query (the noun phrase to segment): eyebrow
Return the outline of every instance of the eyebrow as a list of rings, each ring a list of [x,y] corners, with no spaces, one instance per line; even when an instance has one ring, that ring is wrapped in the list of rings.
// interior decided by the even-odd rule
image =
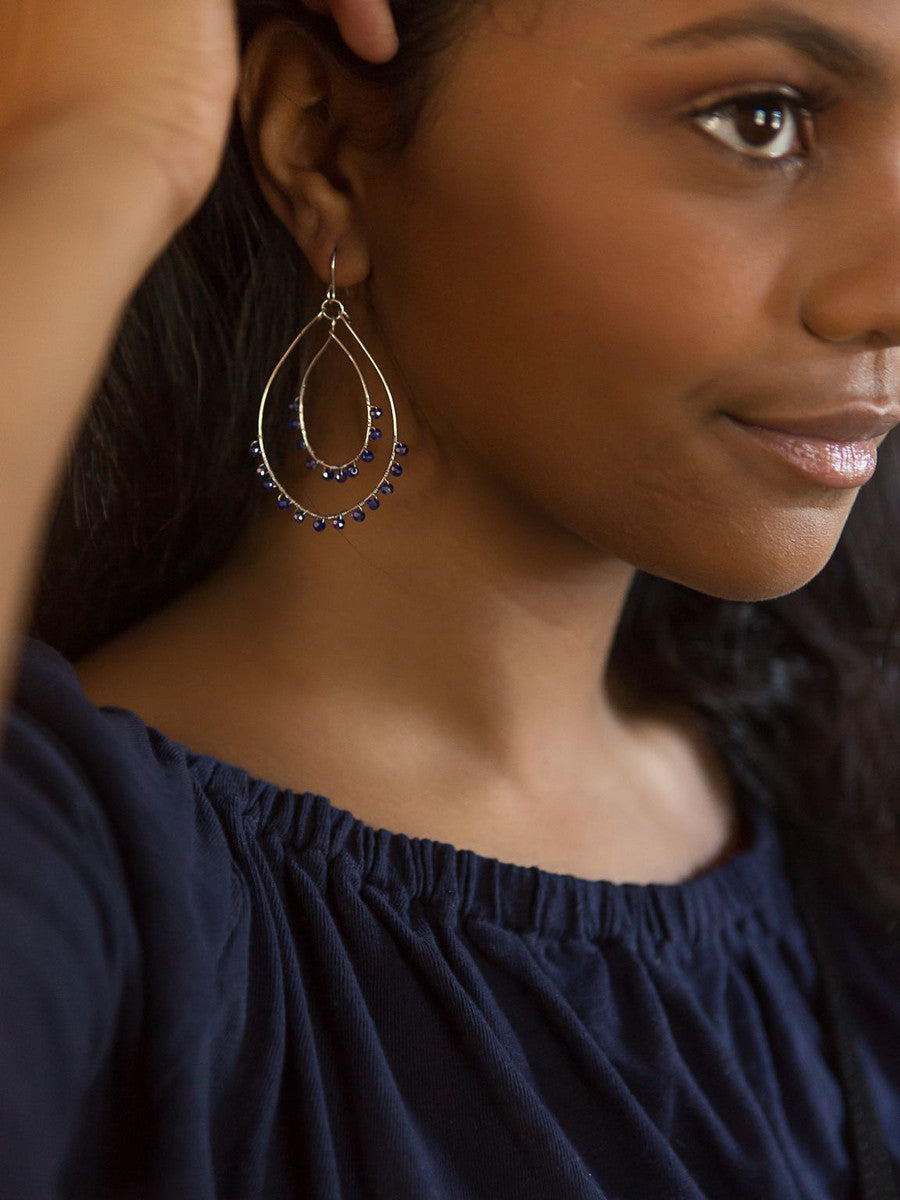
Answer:
[[[778,4],[762,4],[749,9],[704,20],[651,39],[646,46],[654,50],[694,50],[712,45],[746,40],[769,41],[786,45],[831,72],[843,78],[881,88],[888,87],[889,70],[886,61],[877,49],[850,34],[823,23],[798,10]]]

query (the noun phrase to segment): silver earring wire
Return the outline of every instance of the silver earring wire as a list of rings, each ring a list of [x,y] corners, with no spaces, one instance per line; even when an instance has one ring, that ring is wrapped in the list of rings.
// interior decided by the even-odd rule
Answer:
[[[319,312],[295,338],[273,371],[265,388],[259,408],[257,440],[250,444],[250,455],[260,463],[256,469],[265,489],[276,494],[278,508],[290,512],[298,525],[310,521],[315,530],[322,531],[330,524],[338,530],[345,528],[347,516],[360,523],[366,519],[367,511],[377,511],[384,497],[394,493],[392,479],[402,475],[404,469],[398,459],[408,454],[408,446],[399,440],[396,407],[390,388],[380,368],[351,325],[346,309],[336,295],[336,248],[331,257],[331,282]],[[331,325],[326,340],[305,369],[298,395],[290,402],[290,428],[301,433],[295,445],[308,453],[306,465],[309,471],[321,470],[321,478],[343,484],[359,476],[361,463],[366,465],[375,459],[370,446],[381,440],[383,431],[372,423],[384,415],[381,401],[373,402],[362,370],[353,353],[337,334],[338,326],[353,342],[377,374],[390,409],[393,439],[390,460],[379,482],[359,503],[336,512],[320,514],[303,505],[284,488],[273,469],[265,447],[263,429],[266,406],[273,384],[290,355],[309,333],[322,321]],[[367,422],[363,446],[353,459],[341,464],[331,464],[320,458],[313,449],[306,426],[305,405],[310,376],[319,361],[332,346],[344,353],[354,370],[359,381],[366,406]]]

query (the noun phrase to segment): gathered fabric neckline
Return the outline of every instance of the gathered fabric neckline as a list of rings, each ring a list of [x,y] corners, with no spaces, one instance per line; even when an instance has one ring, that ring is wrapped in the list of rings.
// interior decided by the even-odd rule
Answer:
[[[746,921],[761,922],[776,932],[797,921],[790,886],[784,867],[783,848],[774,817],[759,800],[736,786],[736,799],[743,828],[741,848],[719,864],[679,883],[616,883],[605,879],[593,880],[501,860],[443,842],[373,827],[317,792],[299,792],[256,777],[245,768],[193,750],[144,723],[134,712],[109,705],[99,711],[138,722],[149,734],[159,760],[182,765],[223,818],[238,818],[262,840],[279,843],[286,855],[316,856],[362,888],[376,888],[403,905],[419,904],[452,910],[458,920],[479,920],[523,933],[547,937],[625,942],[657,954],[668,944],[686,945],[740,931]]]

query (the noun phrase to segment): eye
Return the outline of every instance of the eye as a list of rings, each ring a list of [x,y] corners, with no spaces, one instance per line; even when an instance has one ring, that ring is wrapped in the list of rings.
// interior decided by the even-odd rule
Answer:
[[[701,129],[746,160],[749,166],[792,167],[808,157],[812,148],[811,131],[814,127],[814,115],[831,105],[832,97],[815,95],[791,91],[768,90],[727,97],[711,107],[691,110],[690,117]]]

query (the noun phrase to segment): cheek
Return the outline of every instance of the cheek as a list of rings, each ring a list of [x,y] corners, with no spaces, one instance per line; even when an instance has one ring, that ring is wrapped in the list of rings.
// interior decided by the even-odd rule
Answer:
[[[773,313],[784,249],[762,239],[751,204],[739,220],[724,203],[661,187],[621,150],[594,158],[545,136],[547,153],[535,154],[533,140],[518,145],[512,129],[487,151],[478,141],[413,160],[397,194],[386,201],[377,266],[380,317],[415,401],[444,442],[562,525],[627,562],[711,594],[752,599],[794,590],[819,571],[833,550],[847,511],[832,498],[818,506],[777,495],[762,480],[736,472],[714,435],[717,383],[763,362],[783,318]],[[390,210],[404,212],[403,224],[386,219]]]
[[[511,115],[469,113],[469,120],[433,131],[407,163],[376,224],[384,231],[378,265],[387,316],[403,346],[405,362],[426,395],[433,395],[436,376],[448,380],[440,400],[471,429],[461,393],[472,396],[477,413],[487,420],[482,394],[505,398],[505,411],[545,412],[541,397],[565,398],[565,420],[576,430],[624,392],[628,422],[657,425],[657,408],[673,420],[679,414],[670,397],[688,395],[706,378],[748,357],[777,265],[775,249],[764,250],[750,229],[727,226],[718,207],[674,186],[666,188],[621,130],[561,137],[559,129],[585,128],[585,113],[555,100]]]
[[[612,187],[574,164],[523,153],[515,166],[498,153],[488,162],[468,157],[415,164],[405,194],[403,226],[393,224],[378,259],[384,317],[415,398],[438,430],[483,447],[493,462],[520,474],[555,477],[567,463],[578,470],[594,461],[605,471],[630,472],[628,457],[657,445],[669,470],[672,441],[688,435],[712,405],[692,398],[703,383],[749,357],[773,267],[738,235],[711,234],[707,213],[652,186]]]

